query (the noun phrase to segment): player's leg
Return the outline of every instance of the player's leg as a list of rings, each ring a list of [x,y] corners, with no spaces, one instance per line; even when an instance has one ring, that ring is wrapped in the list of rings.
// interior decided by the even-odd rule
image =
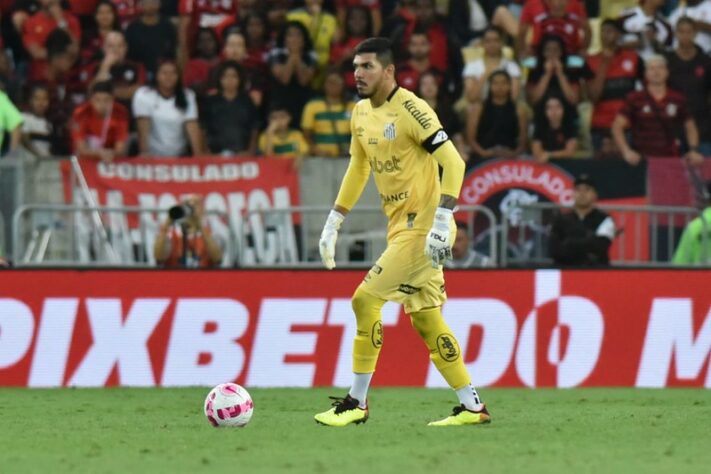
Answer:
[[[352,306],[356,317],[357,327],[353,345],[353,364],[354,380],[348,395],[344,398],[331,397],[334,401],[333,407],[325,412],[315,415],[315,420],[322,424],[330,426],[345,426],[352,423],[362,423],[368,419],[367,392],[377,361],[383,341],[383,335],[381,317],[381,309],[386,300],[373,296],[360,285],[355,292],[352,299]]]
[[[490,421],[490,417],[475,388],[471,383],[471,379],[464,363],[459,344],[442,316],[440,307],[434,307],[412,312],[410,316],[412,324],[428,348],[432,362],[447,382],[455,391],[461,404],[455,408],[453,415],[430,425],[454,425],[486,423]]]

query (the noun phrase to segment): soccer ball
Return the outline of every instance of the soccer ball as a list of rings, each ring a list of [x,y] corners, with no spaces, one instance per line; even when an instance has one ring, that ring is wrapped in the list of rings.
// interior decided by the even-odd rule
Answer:
[[[216,386],[209,392],[205,400],[204,411],[205,415],[210,423],[215,427],[243,427],[249,422],[252,416],[254,407],[252,399],[248,392],[240,385],[233,383],[225,383]]]

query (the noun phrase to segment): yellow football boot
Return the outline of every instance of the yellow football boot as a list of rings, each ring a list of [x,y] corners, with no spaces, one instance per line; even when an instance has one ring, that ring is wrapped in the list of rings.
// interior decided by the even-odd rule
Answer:
[[[454,407],[452,415],[440,420],[428,423],[428,426],[453,426],[472,425],[490,423],[491,421],[491,417],[484,404],[480,411],[472,411],[465,408],[464,405],[461,405]]]
[[[359,407],[359,401],[348,395],[344,398],[334,397],[328,397],[333,401],[332,408],[327,411],[314,415],[315,422],[328,426],[341,427],[354,423],[355,424],[365,423],[369,415],[368,408],[363,409]]]

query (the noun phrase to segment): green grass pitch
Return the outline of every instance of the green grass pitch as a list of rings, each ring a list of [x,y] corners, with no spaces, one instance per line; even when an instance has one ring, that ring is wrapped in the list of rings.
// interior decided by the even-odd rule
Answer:
[[[672,473],[711,472],[711,391],[698,389],[637,390],[629,389],[524,390],[520,389],[482,390],[493,417],[492,425],[450,428],[427,428],[426,423],[449,413],[456,397],[450,390],[407,389],[375,389],[370,392],[371,418],[366,424],[338,429],[316,425],[312,415],[329,407],[328,395],[344,395],[343,389],[251,389],[256,408],[251,423],[244,429],[215,429],[203,418],[202,407],[207,388],[173,389],[72,389],[50,390],[0,389],[0,473],[100,473],[186,472],[265,473],[459,473],[522,472],[533,473],[626,473],[649,472]]]

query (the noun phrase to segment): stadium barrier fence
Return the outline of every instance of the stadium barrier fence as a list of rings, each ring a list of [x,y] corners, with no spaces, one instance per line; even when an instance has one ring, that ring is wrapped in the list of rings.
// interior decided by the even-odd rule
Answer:
[[[599,205],[598,208],[610,214],[615,222],[617,235],[610,250],[611,264],[615,266],[658,267],[672,266],[671,261],[680,233],[692,219],[700,216],[703,225],[702,260],[706,266],[711,265],[711,249],[709,239],[709,226],[698,209],[693,207],[634,205]],[[507,250],[500,252],[502,266],[549,266],[554,264],[548,253],[548,242],[553,218],[560,212],[572,208],[552,203],[519,203],[506,211],[502,220],[502,227],[500,247]],[[518,225],[512,225],[508,223],[513,221]]]

